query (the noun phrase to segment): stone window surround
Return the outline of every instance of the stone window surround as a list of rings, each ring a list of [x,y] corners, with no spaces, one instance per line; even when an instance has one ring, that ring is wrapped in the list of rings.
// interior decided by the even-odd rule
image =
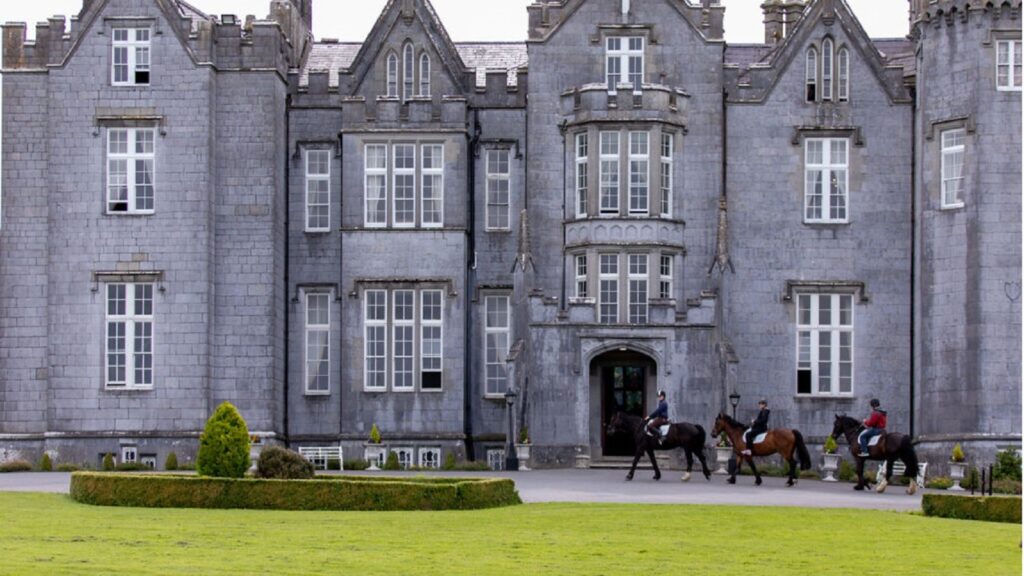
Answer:
[[[447,141],[435,138],[400,138],[385,140],[369,139],[362,142],[363,160],[363,226],[368,229],[412,230],[417,229],[440,229],[444,226],[445,182]],[[407,145],[414,147],[414,169],[401,169],[403,174],[413,174],[413,222],[396,224],[395,185],[396,181],[395,154],[396,146]],[[441,178],[439,215],[440,222],[423,223],[425,199],[423,192],[425,178],[439,174]],[[384,195],[385,213],[383,222],[369,221],[368,177],[384,175]],[[424,170],[424,148],[440,146],[442,168]],[[385,147],[384,163],[386,168],[378,169],[368,169],[369,156],[367,150],[372,147]]]
[[[796,299],[798,295],[836,294],[853,296],[853,309],[858,305],[867,305],[872,301],[866,282],[854,280],[787,280],[785,288],[780,298],[782,304],[793,304],[792,319],[793,325],[799,330],[797,314],[798,310]],[[816,392],[809,394],[795,394],[799,398],[827,400],[852,397],[855,381],[855,369],[851,373],[854,380],[849,393],[823,395]],[[799,366],[799,338],[797,337],[795,349],[794,370]],[[851,310],[851,314],[855,315],[855,311]],[[815,383],[812,382],[812,391]],[[798,379],[794,378],[794,384]]]
[[[844,43],[837,45],[836,41],[831,35],[825,34],[819,43],[811,43],[805,51],[805,102],[810,103],[832,102],[843,103],[849,103],[850,55],[850,48]],[[813,99],[810,90],[813,85],[814,89]]]
[[[381,98],[406,102],[421,98],[431,98],[432,77],[423,78],[423,72],[433,75],[433,63],[429,53],[426,49],[419,49],[411,38],[406,38],[401,41],[398,49],[390,48],[386,50],[383,60],[384,72],[381,76],[384,82]],[[412,78],[407,78],[410,67],[412,71]],[[407,53],[409,48],[412,52],[411,61]]]
[[[110,86],[118,88],[138,88],[143,89],[152,86],[153,76],[152,72],[153,64],[153,38],[162,35],[158,19],[154,17],[104,17],[104,27],[97,32],[102,35],[106,34],[110,36],[109,65],[109,78]],[[145,83],[136,83],[133,79],[135,71],[134,67],[136,52],[130,48],[149,46],[149,77]],[[124,82],[115,82],[115,49],[121,46],[128,46],[129,59],[127,63],[128,67],[129,80]],[[127,42],[115,41],[115,30],[121,29],[150,29],[148,42],[139,42],[133,39]]]
[[[849,187],[851,167],[850,141],[849,137],[825,137],[817,136],[804,138],[803,155],[802,161],[804,168],[804,191],[803,216],[802,220],[804,224],[848,224],[850,220],[850,192]],[[842,171],[843,175],[842,189],[844,193],[843,216],[835,218],[831,217],[832,205],[830,181],[834,171]],[[810,200],[810,184],[809,177],[812,170],[821,171],[821,200],[820,208],[821,214],[819,218],[809,218]],[[843,142],[845,146],[845,163],[838,163],[831,158],[833,142]],[[814,164],[809,163],[810,146],[811,142],[821,142],[822,152],[822,162]]]
[[[486,202],[485,213],[485,232],[507,232],[511,230],[512,167],[513,152],[510,146],[496,146],[488,146],[483,153],[484,166]],[[491,186],[501,182],[505,182],[505,203],[492,202],[492,193]],[[492,154],[497,159],[501,154],[505,156],[504,160],[506,169],[504,172],[492,172]],[[504,206],[505,211],[504,222],[499,218],[494,222],[498,225],[492,225],[492,207],[499,207]]]
[[[103,336],[101,346],[102,361],[101,366],[103,387],[107,391],[126,391],[133,392],[154,390],[155,378],[154,362],[156,343],[155,325],[156,321],[156,294],[165,291],[158,282],[162,278],[163,272],[94,272],[93,277],[94,286],[93,292],[101,292],[103,316]],[[125,378],[124,383],[110,384],[109,330],[112,322],[124,323],[125,327],[123,336],[124,342],[124,362]],[[135,327],[139,324],[149,324],[149,383],[139,384],[135,383],[135,365],[134,361],[136,340]],[[125,314],[110,315],[110,287],[119,285],[125,286],[124,300]],[[150,292],[150,314],[135,314],[136,290],[138,286],[148,286],[152,288]],[[100,291],[100,284],[106,289]]]
[[[335,300],[329,287],[308,287],[300,289],[303,296],[303,333],[304,395],[309,396],[325,396],[331,394],[331,377],[332,373],[331,350],[332,316],[333,312],[331,302]],[[310,337],[313,332],[326,334],[327,368],[327,388],[323,390],[319,389],[310,389],[310,359],[309,355]],[[327,308],[327,324],[311,325],[309,321],[309,309],[312,296],[324,297]]]
[[[968,115],[937,120],[930,122],[925,133],[925,164],[929,162],[928,158],[934,158],[937,163],[935,170],[930,171],[937,179],[937,183],[925,182],[925,190],[937,189],[937,200],[929,200],[937,203],[940,211],[952,213],[964,209],[966,205],[965,193],[969,191],[969,182],[971,175],[969,157],[971,138],[976,132],[976,124],[973,116]],[[963,173],[964,184],[961,190],[961,195],[959,204],[943,205],[942,181],[943,177],[942,168],[942,133],[962,128],[965,132]],[[923,167],[922,174],[928,174],[928,170]]]
[[[795,364],[797,389],[796,396],[803,398],[823,398],[827,399],[853,397],[855,389],[855,360],[854,349],[856,293],[849,288],[834,291],[822,290],[820,286],[810,286],[810,290],[802,290],[798,285],[793,296],[795,317],[794,325],[796,329]],[[831,334],[828,359],[830,384],[827,391],[820,391],[820,374],[818,370],[822,361],[820,355],[820,338],[815,336],[823,333]],[[801,352],[801,333],[807,333],[807,367],[803,370],[810,371],[809,392],[800,392]],[[829,324],[820,324],[820,302],[826,298],[830,300]],[[800,314],[800,302],[803,297],[807,297],[809,323],[801,323]],[[843,363],[849,363],[849,390],[842,391],[842,374],[841,367]],[[842,300],[845,296],[850,298],[849,322],[842,323]],[[842,361],[842,334],[849,334],[848,338],[849,358],[847,362]]]
[[[995,83],[997,91],[1004,92],[1019,92],[1023,88],[1019,85],[1010,87],[1008,86],[999,86],[999,59],[999,44],[1003,42],[1015,42],[1019,45],[1022,41],[1021,29],[996,29],[989,31],[988,36],[982,43],[982,46],[992,46],[993,68],[995,76]],[[1012,83],[1013,68],[1011,67],[1010,71]],[[1013,64],[1021,64],[1014,60]]]
[[[104,189],[103,214],[110,216],[148,216],[155,213],[155,202],[157,194],[157,183],[158,135],[165,136],[165,132],[156,124],[163,122],[163,117],[155,116],[121,116],[117,117],[95,117],[96,126],[95,135],[102,133],[104,163],[103,170]],[[124,160],[126,168],[127,205],[125,210],[111,210],[111,164],[112,160]],[[136,176],[136,160],[150,160],[151,166],[152,208],[137,209]],[[116,131],[125,131],[127,152],[113,157],[110,148],[111,135]],[[139,133],[152,132],[152,152],[140,153],[133,150]]]
[[[333,173],[334,149],[325,145],[304,146],[304,177],[305,181],[304,188],[305,221],[304,232],[309,233],[326,233],[331,231],[331,203]],[[327,200],[326,204],[327,210],[327,221],[325,226],[311,226],[311,214],[310,209],[315,205],[311,200],[310,184],[314,182],[327,182]],[[327,154],[326,173],[320,173],[314,174],[310,172],[310,158],[315,154]],[[316,203],[317,206],[322,206],[322,203]]]

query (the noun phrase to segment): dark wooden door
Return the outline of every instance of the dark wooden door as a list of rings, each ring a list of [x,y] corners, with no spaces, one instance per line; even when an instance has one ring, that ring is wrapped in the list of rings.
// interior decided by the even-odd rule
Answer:
[[[614,435],[607,435],[607,424],[618,410],[636,416],[645,416],[645,382],[646,370],[644,366],[628,365],[617,365],[602,367],[603,410],[602,442],[603,456],[634,456],[635,444],[633,438],[628,434],[622,433]]]

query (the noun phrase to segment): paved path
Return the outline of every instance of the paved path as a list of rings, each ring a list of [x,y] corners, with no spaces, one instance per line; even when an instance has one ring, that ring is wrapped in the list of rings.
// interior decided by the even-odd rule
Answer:
[[[736,485],[727,485],[723,476],[713,476],[710,482],[697,475],[688,483],[679,482],[680,471],[665,471],[662,481],[653,482],[651,470],[638,470],[634,481],[626,483],[624,470],[578,470],[568,469],[509,473],[437,472],[430,475],[489,477],[500,476],[513,478],[525,502],[584,502],[607,503],[749,505],[758,506],[789,506],[823,508],[852,508],[894,510],[920,510],[921,495],[906,496],[904,487],[893,486],[884,494],[854,491],[851,484],[802,480],[794,488],[785,488],[785,478],[765,478],[762,487],[754,486],[752,477],[740,476]],[[0,491],[22,491],[67,493],[70,475],[65,473],[16,473],[0,475]],[[415,475],[420,473],[376,473],[390,475]]]

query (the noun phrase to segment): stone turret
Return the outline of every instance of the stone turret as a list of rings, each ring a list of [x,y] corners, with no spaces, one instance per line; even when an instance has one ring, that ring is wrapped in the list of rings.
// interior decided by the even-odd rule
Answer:
[[[761,6],[764,15],[765,33],[765,43],[774,44],[785,38],[801,19],[806,5],[806,0],[766,0]]]
[[[302,60],[306,55],[313,40],[312,29],[312,0],[271,0],[269,20],[277,21],[290,44],[288,54],[291,67],[300,67]]]

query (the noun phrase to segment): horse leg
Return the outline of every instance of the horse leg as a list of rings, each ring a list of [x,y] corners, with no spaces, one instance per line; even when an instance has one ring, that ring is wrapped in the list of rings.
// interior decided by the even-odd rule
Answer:
[[[691,451],[688,447],[684,447],[684,451],[686,456],[687,462],[687,469],[685,473],[681,479],[683,482],[687,482],[691,479],[691,475],[693,464],[693,456]]]
[[[893,465],[895,458],[889,458],[885,460],[886,464],[886,471],[884,479],[879,483],[876,489],[876,493],[884,493],[891,480]]]
[[[626,477],[627,482],[633,479],[636,468],[639,460],[643,454],[644,450],[642,444],[638,444],[632,464],[630,470]]]
[[[656,461],[655,451],[652,447],[647,448],[647,453],[649,457],[655,472],[654,480],[660,480],[661,476],[660,470]]]
[[[747,457],[749,465],[755,476],[755,485],[760,486],[762,483],[762,479],[755,465],[753,460],[753,456]]]
[[[706,479],[706,480],[710,481],[712,474],[708,467],[704,453],[703,446],[697,453],[698,458],[701,464],[703,473]]]
[[[787,461],[789,465],[789,478],[786,486],[791,487],[797,483],[797,464],[796,460],[792,458],[792,453]]]
[[[854,490],[862,491],[865,487],[864,470],[864,466],[865,460],[862,458],[854,458],[857,462],[856,473],[857,473],[858,481],[856,485],[854,486]]]
[[[736,460],[736,464],[733,470],[732,474],[727,480],[728,484],[736,484],[736,477],[739,473],[744,459],[743,457],[738,455],[734,452],[733,456]]]

